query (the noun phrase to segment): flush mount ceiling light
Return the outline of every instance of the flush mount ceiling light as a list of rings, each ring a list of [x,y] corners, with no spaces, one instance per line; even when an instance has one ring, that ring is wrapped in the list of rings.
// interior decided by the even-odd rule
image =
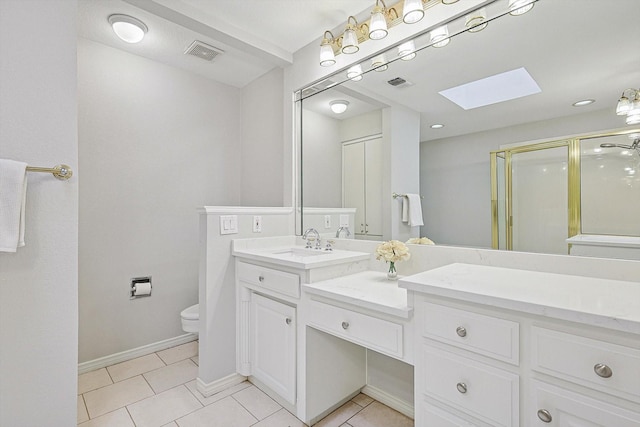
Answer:
[[[369,26],[369,38],[373,40],[378,40],[382,39],[387,36],[388,32],[387,24],[385,15],[386,13],[386,5],[383,0],[376,0],[376,3],[374,7],[371,12],[371,16]],[[382,6],[378,5],[382,2]]]
[[[330,107],[330,109],[336,114],[340,114],[344,113],[347,109],[349,102],[345,100],[334,100],[329,103]]]
[[[626,115],[626,125],[633,125],[640,124],[640,89],[629,88],[624,90],[617,103],[616,112],[617,115]]]
[[[473,33],[478,32],[486,28],[488,24],[486,21],[487,19],[486,8],[482,8],[466,16],[465,21],[465,26],[468,30],[468,31]]]
[[[584,99],[586,100],[581,100],[573,103],[572,106],[577,107],[579,107],[589,105],[595,102],[595,100],[593,99]]]
[[[124,41],[128,43],[138,43],[143,39],[148,30],[147,26],[141,21],[131,16],[120,14],[109,15],[108,20],[117,36]]]
[[[532,9],[534,5],[534,0],[509,0],[509,13],[514,16],[522,15],[522,14],[526,13]]]
[[[356,64],[348,69],[347,72],[347,78],[355,82],[362,80],[363,76],[362,75],[363,71],[361,66],[360,64]]]
[[[333,49],[333,44],[335,40],[333,34],[329,31],[325,31],[321,44],[320,53],[320,65],[324,67],[331,66],[336,63],[334,50]],[[329,37],[326,37],[328,33]]]
[[[407,61],[415,58],[416,54],[415,49],[416,51],[414,40],[409,41],[402,44],[398,47],[398,55],[402,61],[403,60]]]
[[[433,129],[440,129],[444,127],[444,125],[442,124],[432,124],[430,127]]]
[[[343,36],[341,52],[345,54],[353,54],[359,51],[358,38],[356,32],[358,24],[357,20],[353,16],[349,16],[345,30]],[[353,19],[353,23],[351,22]]]
[[[372,59],[372,69],[377,72],[381,72],[385,71],[389,68],[388,67],[385,55],[384,54],[380,54]]]
[[[434,47],[443,47],[447,45],[450,41],[449,37],[449,33],[447,25],[444,25],[430,32],[430,41]]]
[[[405,0],[403,7],[403,22],[410,24],[415,23],[419,21],[423,18],[425,14],[422,0]]]

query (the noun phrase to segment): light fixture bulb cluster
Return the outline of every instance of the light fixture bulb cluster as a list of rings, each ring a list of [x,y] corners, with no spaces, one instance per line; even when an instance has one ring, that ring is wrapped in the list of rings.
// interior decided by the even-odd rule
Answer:
[[[629,88],[624,90],[617,103],[616,112],[617,115],[626,115],[626,125],[635,125],[640,124],[640,89]]]

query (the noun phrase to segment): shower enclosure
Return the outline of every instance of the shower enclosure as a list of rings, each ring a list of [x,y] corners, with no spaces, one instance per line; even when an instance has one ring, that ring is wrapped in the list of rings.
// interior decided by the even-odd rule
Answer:
[[[569,254],[570,248],[567,238],[580,235],[627,236],[640,236],[640,142],[633,142],[640,138],[640,130],[621,131],[511,147],[491,152],[492,247],[496,249],[558,254]]]

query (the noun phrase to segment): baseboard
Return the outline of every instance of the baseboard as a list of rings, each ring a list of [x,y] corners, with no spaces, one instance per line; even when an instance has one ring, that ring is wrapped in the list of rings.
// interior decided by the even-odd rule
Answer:
[[[385,405],[403,414],[412,419],[415,419],[415,410],[414,406],[376,387],[367,385],[360,391],[363,393]]]
[[[208,397],[212,395],[220,392],[235,385],[239,384],[247,380],[247,377],[235,373],[232,374],[207,384],[198,377],[196,380],[197,389],[203,396]]]
[[[109,366],[126,361],[173,347],[199,339],[197,334],[188,333],[183,335],[136,348],[113,354],[89,361],[78,364],[78,374],[81,374]]]

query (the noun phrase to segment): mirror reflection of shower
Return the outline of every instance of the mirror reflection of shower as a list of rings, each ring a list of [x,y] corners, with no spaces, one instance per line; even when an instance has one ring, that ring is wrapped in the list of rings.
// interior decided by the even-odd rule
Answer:
[[[630,134],[629,137],[635,141],[630,145],[610,143],[604,143],[600,144],[600,148],[620,148],[628,150],[636,150],[640,156],[640,134]]]

